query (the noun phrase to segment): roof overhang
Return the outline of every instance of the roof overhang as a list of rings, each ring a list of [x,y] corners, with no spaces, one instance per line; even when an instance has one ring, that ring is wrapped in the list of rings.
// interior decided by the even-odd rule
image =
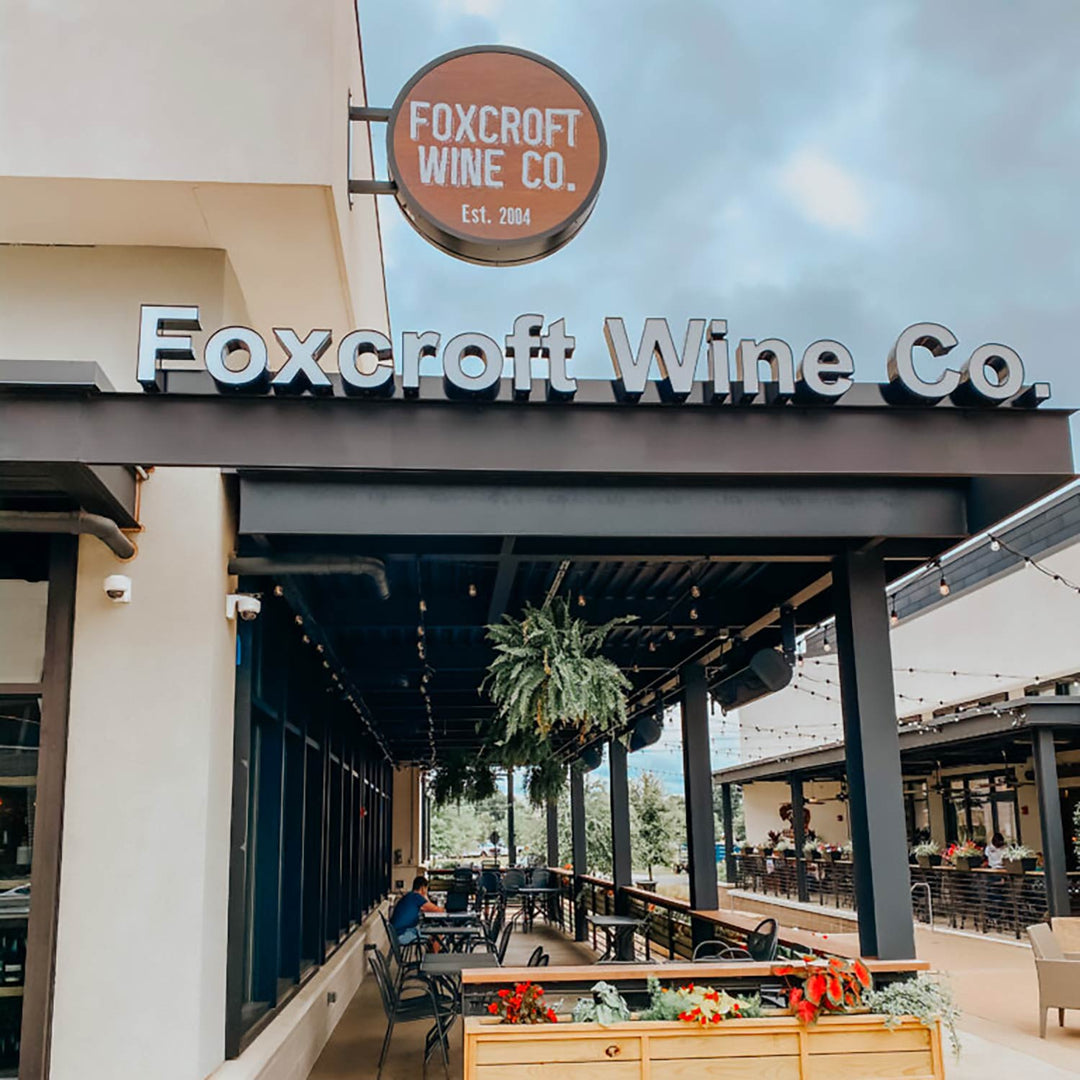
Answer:
[[[909,725],[899,733],[901,758],[1002,738],[1023,736],[1032,729],[1044,727],[1080,735],[1080,697],[1048,697],[1022,698],[987,709],[977,710]],[[714,783],[745,783],[787,780],[794,776],[811,777],[841,777],[845,768],[845,745],[841,741],[799,753],[792,753],[718,770],[713,773]]]

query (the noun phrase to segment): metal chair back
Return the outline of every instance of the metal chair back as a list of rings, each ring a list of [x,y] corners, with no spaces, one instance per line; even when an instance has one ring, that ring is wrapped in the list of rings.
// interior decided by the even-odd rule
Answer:
[[[503,874],[502,881],[502,888],[507,894],[515,893],[525,885],[525,876],[522,871],[515,869],[510,869]]]
[[[551,887],[552,883],[550,871],[545,868],[537,868],[532,871],[531,878],[531,886],[538,888],[544,888]]]
[[[499,964],[502,965],[504,961],[506,952],[513,929],[513,923],[509,922],[503,927],[502,932],[495,949],[495,954]]]
[[[499,893],[502,889],[502,881],[500,875],[492,870],[484,870],[481,874],[479,880],[478,887],[486,893]]]
[[[467,911],[469,907],[470,891],[467,889],[462,889],[453,884],[447,894],[445,908],[448,913],[458,913]]]
[[[746,943],[746,949],[754,961],[765,962],[770,962],[776,959],[778,948],[778,935],[779,929],[776,920],[770,918],[761,921],[747,936]]]
[[[724,941],[716,940],[700,942],[694,949],[692,956],[692,962],[698,963],[719,962],[733,962],[753,960],[751,953],[747,949],[731,946]]]
[[[545,954],[543,947],[538,945],[533,951],[526,964],[527,967],[535,967],[542,966],[542,961]]]

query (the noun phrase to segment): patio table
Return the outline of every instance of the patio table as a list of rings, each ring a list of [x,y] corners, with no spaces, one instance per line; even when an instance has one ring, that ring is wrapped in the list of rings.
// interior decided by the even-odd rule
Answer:
[[[545,898],[549,900],[561,893],[561,888],[554,886],[525,886],[518,889],[518,895],[523,899],[523,916],[524,928],[526,932],[531,931],[537,910],[537,903]],[[550,907],[548,916],[550,920]]]
[[[633,916],[589,914],[586,918],[590,924],[604,932],[605,936],[605,951],[597,962],[602,963],[619,958],[623,952],[623,947],[629,938],[631,947],[625,951],[632,952],[632,944],[633,934],[644,925],[645,920]]]
[[[421,923],[418,929],[421,938],[426,939],[437,937],[441,941],[446,944],[451,952],[467,952],[471,943],[478,938],[483,938],[483,932],[480,925],[461,925],[452,923],[445,925],[434,925]]]

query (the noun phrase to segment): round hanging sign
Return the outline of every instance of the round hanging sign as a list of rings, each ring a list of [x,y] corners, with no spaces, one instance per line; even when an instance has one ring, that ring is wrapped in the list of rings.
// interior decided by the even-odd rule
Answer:
[[[402,89],[392,109],[387,134],[388,164],[399,204],[414,227],[436,246],[464,260],[491,265],[522,264],[549,255],[567,243],[585,223],[597,198],[606,163],[606,142],[602,121],[588,94],[570,75],[545,58],[519,49],[499,46],[480,46],[448,53],[419,70]]]

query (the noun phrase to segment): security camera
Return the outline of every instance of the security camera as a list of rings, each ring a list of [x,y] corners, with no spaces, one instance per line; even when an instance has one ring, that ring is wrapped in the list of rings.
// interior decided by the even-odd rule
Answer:
[[[243,594],[229,594],[226,598],[226,617],[231,620],[237,617],[245,621],[255,620],[261,611],[261,600],[254,596]]]
[[[104,579],[103,588],[106,596],[115,603],[130,603],[131,598],[132,582],[130,578],[124,575],[109,575]]]

